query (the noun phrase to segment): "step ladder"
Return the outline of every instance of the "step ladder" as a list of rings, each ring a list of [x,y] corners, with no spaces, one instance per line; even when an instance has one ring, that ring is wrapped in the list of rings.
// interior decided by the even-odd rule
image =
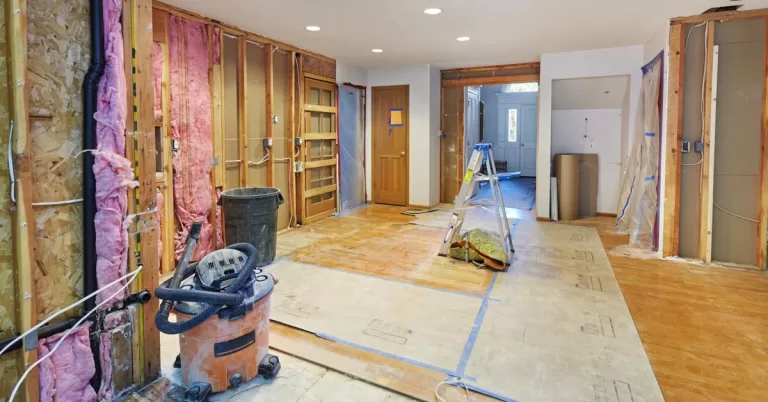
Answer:
[[[502,247],[505,251],[505,265],[509,265],[514,249],[509,224],[493,157],[492,144],[486,143],[475,144],[472,156],[467,167],[461,188],[457,197],[453,213],[450,219],[449,228],[439,252],[439,256],[447,256],[451,245],[458,240],[470,201],[476,186],[482,181],[489,181],[499,232],[501,236]],[[486,176],[479,173],[484,162],[488,175]]]

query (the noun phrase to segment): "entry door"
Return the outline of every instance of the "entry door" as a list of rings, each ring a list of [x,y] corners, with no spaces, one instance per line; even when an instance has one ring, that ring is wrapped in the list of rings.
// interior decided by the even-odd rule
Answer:
[[[474,145],[480,142],[479,135],[479,129],[480,95],[477,90],[470,88],[466,88],[465,117],[465,151],[464,170],[466,169],[472,154],[474,147]]]
[[[409,90],[408,86],[397,86],[393,87],[373,87],[372,117],[374,173],[373,180],[373,201],[377,203],[406,206],[408,201],[408,98]]]
[[[497,146],[499,152],[494,152],[496,160],[505,160],[507,163],[507,172],[519,172],[521,168],[520,157],[520,150],[521,138],[520,131],[521,105],[517,104],[499,104],[499,128]]]
[[[520,141],[521,163],[521,176],[536,177],[537,142],[538,124],[537,105],[523,105],[521,108],[520,133],[521,143]]]

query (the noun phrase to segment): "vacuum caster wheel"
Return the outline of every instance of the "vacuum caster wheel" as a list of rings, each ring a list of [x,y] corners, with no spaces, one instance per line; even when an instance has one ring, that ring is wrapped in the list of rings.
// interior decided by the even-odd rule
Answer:
[[[192,386],[187,389],[185,396],[185,402],[203,402],[208,401],[208,398],[212,391],[211,385],[207,383],[197,382],[192,384]]]
[[[267,354],[263,359],[259,365],[258,370],[258,374],[269,380],[275,378],[278,374],[281,367],[280,362],[278,357],[270,354]]]

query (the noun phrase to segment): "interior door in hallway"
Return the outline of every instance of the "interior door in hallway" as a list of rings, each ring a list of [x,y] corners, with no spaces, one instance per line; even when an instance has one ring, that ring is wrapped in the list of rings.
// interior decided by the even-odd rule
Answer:
[[[520,124],[520,144],[521,176],[532,177],[536,177],[537,142],[538,124],[537,105],[522,105],[520,109],[521,113]]]
[[[408,202],[408,105],[409,86],[393,86],[389,87],[373,87],[372,115],[373,157],[374,161],[373,172],[373,202],[376,203],[405,206]]]

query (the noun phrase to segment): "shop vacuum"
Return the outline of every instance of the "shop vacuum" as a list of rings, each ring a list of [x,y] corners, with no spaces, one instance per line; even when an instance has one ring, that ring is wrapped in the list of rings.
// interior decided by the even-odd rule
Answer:
[[[165,334],[178,334],[180,342],[180,365],[186,390],[185,401],[205,401],[211,393],[222,392],[259,376],[269,379],[274,378],[281,368],[278,357],[269,354],[269,317],[271,293],[275,284],[274,278],[256,267],[257,249],[249,243],[238,243],[209,254],[198,262],[189,264],[199,237],[201,224],[195,222],[189,231],[184,253],[171,279],[161,284],[156,290],[155,295],[163,300],[155,319],[158,329]],[[176,316],[176,322],[169,321],[172,309]]]

